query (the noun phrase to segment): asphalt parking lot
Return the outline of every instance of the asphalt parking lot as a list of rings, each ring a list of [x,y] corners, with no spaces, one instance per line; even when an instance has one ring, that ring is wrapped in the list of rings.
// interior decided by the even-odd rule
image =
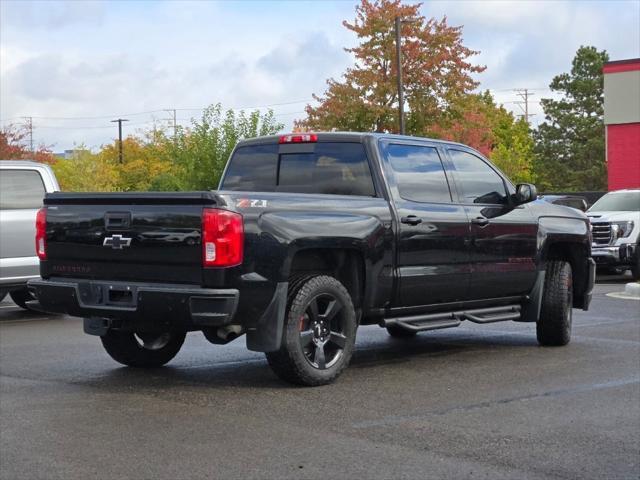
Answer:
[[[624,290],[624,277],[600,279],[590,312],[575,311],[572,343],[565,348],[541,348],[536,343],[534,325],[509,322],[482,326],[470,324],[455,329],[424,333],[411,340],[393,340],[379,327],[362,327],[351,368],[333,385],[312,389],[294,388],[275,378],[262,355],[245,350],[243,339],[225,346],[212,346],[200,334],[190,334],[181,353],[168,367],[147,372],[118,366],[105,354],[97,338],[83,335],[81,320],[68,317],[50,317],[22,311],[6,300],[0,304],[0,477],[4,479],[169,478],[568,478],[640,478],[640,301],[612,298],[605,294]]]

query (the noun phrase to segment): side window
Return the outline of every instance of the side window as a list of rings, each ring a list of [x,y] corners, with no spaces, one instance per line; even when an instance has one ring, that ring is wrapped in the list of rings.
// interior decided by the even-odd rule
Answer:
[[[440,157],[436,149],[432,147],[397,144],[389,144],[386,149],[386,155],[390,165],[395,174],[400,195],[403,199],[418,202],[451,203],[451,196],[448,183]]]
[[[2,169],[0,172],[0,210],[19,209],[35,209],[42,207],[45,190],[40,174],[36,171],[30,170],[14,170]]]
[[[449,150],[452,161],[455,168],[458,181],[458,186],[461,192],[463,203],[469,203],[492,204],[504,204],[507,200],[507,195],[504,183],[501,177],[484,161],[480,158],[472,154],[458,150]]]
[[[359,143],[339,143],[318,143],[312,153],[284,153],[280,155],[280,163],[277,190],[285,192],[334,194],[345,195],[374,196],[375,192],[371,173],[363,145]]]

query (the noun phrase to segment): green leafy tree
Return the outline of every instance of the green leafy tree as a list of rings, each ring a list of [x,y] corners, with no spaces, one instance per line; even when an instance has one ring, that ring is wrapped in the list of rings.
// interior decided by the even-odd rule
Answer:
[[[221,104],[211,106],[205,110],[200,120],[193,120],[189,128],[179,128],[175,138],[167,138],[169,152],[175,164],[173,171],[175,178],[170,183],[179,189],[208,190],[217,188],[222,172],[233,149],[240,140],[254,137],[275,134],[285,127],[276,121],[272,110],[263,115],[258,111],[247,113],[243,111],[237,112],[231,110],[223,111]],[[169,180],[166,175],[158,179],[162,183]]]
[[[90,151],[80,147],[78,155],[72,159],[59,159],[52,167],[62,190],[65,191],[75,191],[79,192],[86,191],[117,191],[121,190],[119,183],[119,171],[116,164],[103,156],[91,153]]]
[[[593,46],[582,46],[577,51],[572,63],[571,71],[554,77],[550,85],[551,90],[563,96],[558,100],[542,98],[541,102],[545,115],[545,120],[534,133],[535,145],[535,168],[539,187],[543,190],[606,190],[605,133],[603,117],[603,65],[610,59],[606,51],[599,51]]]
[[[179,127],[174,135],[168,135],[165,130],[156,128],[127,137],[123,142],[123,162],[119,163],[119,149],[117,143],[102,146],[96,154],[82,149],[77,158],[70,160],[60,160],[53,166],[63,190],[74,191],[147,191],[209,190],[217,188],[221,174],[234,147],[240,140],[258,136],[274,134],[283,129],[283,125],[277,122],[272,111],[262,114],[258,111],[248,113],[229,110],[223,111],[222,106],[218,104],[205,109],[201,119],[192,121],[191,125],[185,128]]]

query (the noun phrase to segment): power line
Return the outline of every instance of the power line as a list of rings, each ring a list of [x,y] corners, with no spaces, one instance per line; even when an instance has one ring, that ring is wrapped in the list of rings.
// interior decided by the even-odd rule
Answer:
[[[155,113],[160,113],[168,111],[203,111],[208,107],[200,107],[198,108],[188,108],[160,109],[129,113],[93,116],[79,116],[75,117],[67,116],[36,116],[38,115],[29,116],[28,118],[44,120],[67,120],[71,121],[76,120],[97,120],[116,117],[126,117],[143,115]],[[315,99],[304,99],[292,101],[253,106],[229,107],[229,109],[236,110],[245,110],[265,108],[290,105],[294,105],[300,103],[311,102]],[[0,121],[5,122],[12,120],[19,120],[26,117],[11,117],[4,119],[0,119]]]

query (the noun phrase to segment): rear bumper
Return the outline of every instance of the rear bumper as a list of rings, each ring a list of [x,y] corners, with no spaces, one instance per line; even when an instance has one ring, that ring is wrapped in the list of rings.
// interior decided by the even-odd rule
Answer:
[[[189,330],[197,330],[203,327],[231,324],[237,308],[239,297],[238,289],[209,289],[191,285],[171,284],[158,284],[65,279],[40,279],[28,281],[29,288],[36,297],[41,309],[48,312],[61,313],[86,318],[90,317],[106,319],[105,325],[111,328],[132,329],[137,331],[174,328]]]

